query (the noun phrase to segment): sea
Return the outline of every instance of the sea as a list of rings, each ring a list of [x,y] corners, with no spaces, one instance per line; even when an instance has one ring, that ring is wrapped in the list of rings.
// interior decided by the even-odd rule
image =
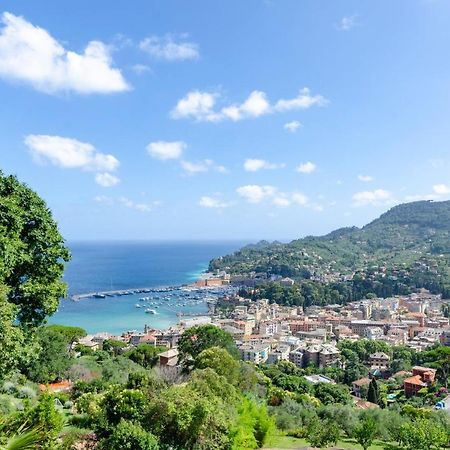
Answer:
[[[64,279],[68,286],[69,297],[61,300],[58,311],[48,319],[48,323],[83,327],[88,333],[108,332],[117,335],[125,331],[135,330],[142,331],[145,325],[157,329],[165,329],[179,322],[180,316],[184,318],[195,317],[208,312],[206,297],[217,296],[219,292],[203,293],[180,291],[179,287],[197,281],[207,269],[209,262],[212,258],[231,253],[243,246],[246,242],[234,241],[213,241],[155,242],[144,241],[108,242],[68,242],[72,257],[66,267]],[[74,301],[69,298],[73,295],[119,290],[132,290],[145,288],[152,290],[147,293],[138,292],[127,295],[99,298],[94,296]]]

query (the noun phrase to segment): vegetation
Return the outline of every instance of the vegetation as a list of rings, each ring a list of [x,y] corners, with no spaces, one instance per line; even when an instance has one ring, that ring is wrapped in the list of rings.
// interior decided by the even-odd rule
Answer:
[[[410,293],[419,288],[429,289],[433,293],[439,293],[450,299],[450,202],[439,202],[421,201],[396,206],[376,220],[360,229],[356,227],[341,229],[321,237],[308,237],[285,244],[263,242],[245,247],[231,255],[218,258],[211,261],[209,270],[224,269],[233,274],[254,276],[259,288],[252,293],[253,298],[266,298],[278,303],[303,306],[343,303],[373,295],[381,297]],[[290,277],[298,282],[293,286],[282,286],[277,283],[266,282],[273,276]]]

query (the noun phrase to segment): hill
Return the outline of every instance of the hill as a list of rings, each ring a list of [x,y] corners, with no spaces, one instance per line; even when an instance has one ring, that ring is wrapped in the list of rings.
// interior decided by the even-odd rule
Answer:
[[[353,227],[338,229],[324,236],[310,236],[284,244],[279,242],[269,243],[264,241],[256,245],[247,246],[232,254],[215,259],[210,262],[210,270],[225,269],[232,274],[244,274],[253,277],[272,279],[278,276],[292,278],[301,283],[310,281],[327,285],[332,285],[341,291],[345,288],[352,292],[348,296],[354,298],[370,293],[385,296],[401,293],[408,293],[419,288],[426,288],[435,293],[441,293],[446,297],[450,297],[450,201],[440,202],[420,201],[396,206],[362,228]]]

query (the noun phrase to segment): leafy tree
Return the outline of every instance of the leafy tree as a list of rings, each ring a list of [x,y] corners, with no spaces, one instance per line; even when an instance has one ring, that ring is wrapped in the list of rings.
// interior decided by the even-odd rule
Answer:
[[[155,436],[145,430],[141,425],[131,422],[122,419],[119,423],[113,430],[110,436],[101,443],[101,448],[108,450],[155,450],[159,449],[158,441]]]
[[[56,409],[54,401],[54,396],[46,392],[44,392],[41,397],[38,404],[28,412],[26,414],[27,421],[35,428],[40,430],[44,438],[41,448],[44,450],[55,450],[58,436],[62,430],[64,423],[64,419],[60,412]]]
[[[376,436],[377,432],[377,425],[373,417],[367,416],[360,419],[353,432],[353,434],[357,442],[366,450],[371,446]]]
[[[30,326],[41,325],[47,316],[53,314],[57,309],[60,298],[66,294],[66,287],[61,279],[64,268],[64,262],[69,261],[69,252],[65,245],[50,211],[43,200],[33,191],[13,176],[4,176],[0,171],[0,282],[8,285],[8,300],[17,307],[16,318],[20,324]]]
[[[156,347],[152,345],[143,343],[124,353],[123,357],[124,356],[130,359],[145,368],[150,368],[154,367],[157,363],[159,359],[158,354],[167,350],[166,347],[156,346]]]
[[[191,359],[195,360],[200,353],[205,350],[212,347],[221,347],[227,350],[233,356],[237,355],[236,347],[233,339],[231,335],[215,325],[204,325],[202,326],[195,326],[188,329],[183,333],[178,343],[178,347],[180,354],[180,360],[185,361]]]
[[[76,342],[81,338],[86,336],[87,332],[83,328],[79,327],[60,325],[55,324],[53,325],[48,325],[46,328],[60,334],[65,338],[69,346]]]
[[[331,420],[321,421],[317,419],[311,422],[307,430],[307,441],[314,447],[325,448],[333,444],[336,444],[340,437],[340,430],[338,426],[335,422]]]
[[[326,383],[318,383],[314,385],[314,396],[320,400],[324,404],[336,404],[334,403],[346,404],[350,403],[351,399],[348,388],[344,386],[336,384],[337,385]]]
[[[405,450],[438,450],[445,446],[448,442],[449,436],[445,429],[442,425],[435,423],[431,420],[420,419],[413,422],[406,422],[402,427],[400,433],[400,439]]]
[[[46,383],[51,382],[58,378],[63,377],[69,368],[71,361],[68,351],[66,338],[60,333],[48,328],[40,328],[36,334],[39,350],[35,358],[31,360],[25,370],[29,377],[34,381],[42,383]]]
[[[0,379],[6,376],[18,366],[25,353],[23,348],[25,338],[22,329],[14,323],[15,320],[17,307],[7,301],[6,296],[6,288],[0,286]]]
[[[194,367],[201,369],[210,368],[215,371],[219,375],[224,376],[230,384],[236,385],[239,380],[239,372],[240,366],[238,361],[229,354],[227,350],[219,347],[211,347],[201,352],[195,360]]]

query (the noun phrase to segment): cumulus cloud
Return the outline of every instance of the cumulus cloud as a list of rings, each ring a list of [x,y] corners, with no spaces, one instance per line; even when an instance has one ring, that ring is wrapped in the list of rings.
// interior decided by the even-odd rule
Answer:
[[[141,50],[158,59],[169,61],[194,60],[199,58],[199,50],[197,44],[186,40],[185,36],[177,36],[168,34],[164,36],[152,36],[147,38],[140,42],[139,46]]]
[[[308,174],[309,174],[315,171],[316,170],[316,166],[314,163],[310,162],[306,162],[299,165],[296,169],[296,171],[301,173]]]
[[[170,142],[166,141],[158,141],[154,142],[151,142],[146,148],[149,155],[155,158],[162,160],[168,160],[179,159],[182,155],[183,151],[187,146],[185,142],[179,141],[174,141]]]
[[[346,16],[345,16],[341,19],[337,25],[337,29],[341,31],[348,31],[358,25],[358,15],[354,14],[356,15]]]
[[[249,203],[255,204],[259,204],[263,202],[268,202],[273,205],[281,208],[285,208],[294,205],[310,208],[316,211],[322,211],[323,207],[320,205],[315,203],[311,203],[306,195],[298,191],[290,192],[284,192],[273,186],[267,185],[245,185],[236,189],[237,194]]]
[[[113,171],[117,169],[119,165],[119,161],[112,155],[98,152],[92,144],[79,141],[75,139],[48,135],[28,135],[25,139],[25,143],[29,149],[34,160],[39,163],[47,163],[63,168],[78,168],[83,170],[96,171]]]
[[[111,187],[115,186],[120,183],[120,179],[117,177],[109,173],[105,172],[104,173],[100,173],[96,174],[95,179],[96,183],[103,187]]]
[[[79,141],[75,139],[57,136],[45,135],[28,135],[25,139],[25,144],[28,148],[34,161],[39,164],[50,164],[54,166],[66,169],[78,169],[86,171],[93,171],[98,172],[95,178],[96,183],[104,187],[112,187],[120,182],[119,178],[109,173],[115,171],[119,166],[119,160],[113,155],[99,152],[92,144]]]
[[[271,197],[276,193],[276,189],[272,186],[266,185],[267,186],[255,185],[247,185],[238,187],[236,191],[238,195],[242,197],[246,200],[251,203],[259,203],[266,198]]]
[[[296,120],[292,121],[291,121],[284,124],[283,128],[288,131],[292,133],[294,133],[302,126],[300,122]]]
[[[227,169],[223,165],[219,165],[215,164],[213,160],[206,159],[201,161],[196,162],[192,162],[184,160],[180,163],[182,168],[187,174],[191,175],[204,172],[215,171],[221,173],[226,173]]]
[[[282,168],[286,165],[280,164],[270,163],[262,159],[246,159],[244,163],[244,169],[249,172],[255,172],[264,169],[275,169]]]
[[[362,182],[369,182],[373,181],[373,177],[369,175],[358,175],[358,180]]]
[[[450,185],[440,184],[438,184],[433,186],[433,190],[436,194],[441,195],[445,195],[450,194]]]
[[[103,94],[126,91],[130,88],[120,71],[112,66],[112,59],[108,47],[99,41],[92,41],[88,43],[83,53],[78,53],[68,50],[44,29],[35,26],[21,17],[5,12],[0,19],[3,26],[0,30],[0,77],[29,84],[39,91],[51,94],[70,91],[83,94],[91,94],[96,93]]]
[[[197,121],[218,122],[226,120],[237,121],[249,118],[255,118],[272,113],[301,109],[307,109],[313,106],[324,106],[328,101],[321,95],[311,95],[308,87],[300,90],[299,96],[289,99],[281,99],[271,105],[265,92],[256,90],[250,93],[248,97],[240,104],[233,104],[220,108],[216,108],[216,103],[221,94],[215,93],[198,91],[198,90],[188,92],[185,96],[178,101],[175,107],[170,114],[173,119],[192,119]]]
[[[358,207],[370,205],[385,205],[393,203],[393,198],[392,193],[386,190],[382,189],[377,189],[372,191],[364,191],[356,193],[352,196],[353,202],[353,206]]]
[[[215,197],[207,196],[202,196],[199,201],[199,206],[206,208],[221,209],[226,208],[231,206],[231,203],[224,202],[219,199]]]

